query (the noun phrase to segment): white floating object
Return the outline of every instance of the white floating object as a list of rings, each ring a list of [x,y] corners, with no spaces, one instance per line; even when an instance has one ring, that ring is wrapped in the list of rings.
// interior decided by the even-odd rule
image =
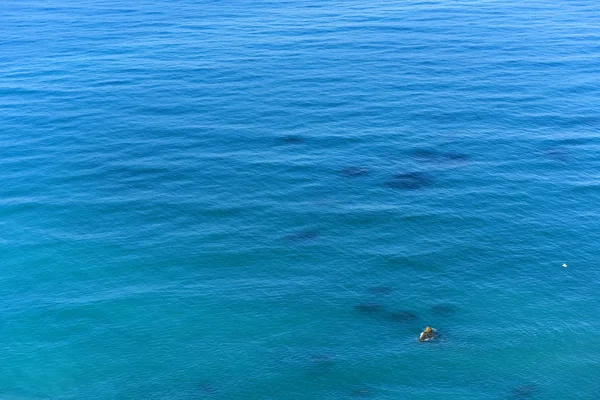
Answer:
[[[562,267],[567,268],[567,264],[565,262],[564,264],[563,262]]]

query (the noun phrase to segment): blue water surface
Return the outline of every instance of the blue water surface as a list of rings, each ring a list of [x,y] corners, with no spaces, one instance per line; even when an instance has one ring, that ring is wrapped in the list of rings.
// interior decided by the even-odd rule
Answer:
[[[600,392],[600,218],[600,3],[591,0],[271,1],[77,1],[5,0],[0,6],[0,296],[0,399],[558,399],[597,399]],[[436,342],[420,343],[416,339],[427,324],[442,334]]]

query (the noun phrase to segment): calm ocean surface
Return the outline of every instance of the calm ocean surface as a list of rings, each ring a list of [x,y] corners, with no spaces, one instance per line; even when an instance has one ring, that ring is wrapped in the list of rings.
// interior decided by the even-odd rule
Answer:
[[[0,296],[0,400],[45,399],[595,399],[600,398],[600,5],[594,0],[271,1],[52,1],[4,0],[0,6]],[[444,335],[435,343],[418,343],[418,334],[429,324]]]

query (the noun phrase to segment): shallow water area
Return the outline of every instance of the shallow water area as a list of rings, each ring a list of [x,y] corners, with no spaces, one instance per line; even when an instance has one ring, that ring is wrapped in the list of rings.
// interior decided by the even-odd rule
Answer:
[[[432,399],[596,399],[600,389],[599,292],[600,117],[598,22],[600,7],[596,2],[510,1],[241,1],[119,2],[7,0],[1,11],[0,142],[0,296],[4,309],[0,332],[4,368],[0,369],[0,399]],[[419,344],[418,337],[427,325],[438,329],[441,340]]]

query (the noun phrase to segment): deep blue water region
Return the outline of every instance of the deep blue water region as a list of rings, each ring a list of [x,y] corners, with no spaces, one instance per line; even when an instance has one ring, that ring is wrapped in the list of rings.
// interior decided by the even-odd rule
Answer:
[[[0,6],[0,302],[0,399],[418,399],[598,399],[600,388],[600,84],[600,2],[588,0],[274,1],[144,1],[4,0]],[[436,342],[419,343],[416,338],[428,324],[441,334]]]

